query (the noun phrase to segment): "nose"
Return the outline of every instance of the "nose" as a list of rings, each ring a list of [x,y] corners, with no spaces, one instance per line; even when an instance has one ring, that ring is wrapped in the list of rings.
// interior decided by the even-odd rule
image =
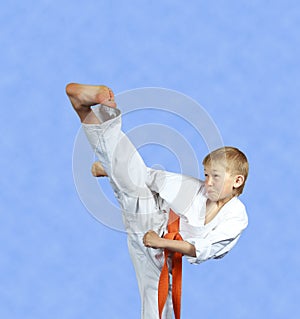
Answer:
[[[212,178],[208,176],[207,175],[205,182],[207,186],[212,186]]]

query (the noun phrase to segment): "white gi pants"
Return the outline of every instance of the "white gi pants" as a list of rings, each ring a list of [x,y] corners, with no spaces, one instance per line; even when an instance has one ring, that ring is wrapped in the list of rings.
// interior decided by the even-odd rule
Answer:
[[[128,235],[128,245],[129,251],[135,270],[137,277],[142,306],[141,319],[156,319],[159,317],[158,312],[158,284],[160,273],[164,259],[162,250],[156,250],[144,247],[142,239],[145,233],[151,229],[155,231],[160,235],[166,231],[168,219],[168,212],[164,211],[160,208],[158,196],[149,189],[146,184],[147,172],[147,168],[142,159],[131,142],[121,130],[121,116],[119,110],[101,105],[96,107],[94,111],[101,124],[83,124],[86,135],[92,147],[108,175],[116,197],[121,207],[123,216],[124,225]],[[164,309],[163,318],[168,319],[172,318],[171,286],[169,292],[169,297]]]

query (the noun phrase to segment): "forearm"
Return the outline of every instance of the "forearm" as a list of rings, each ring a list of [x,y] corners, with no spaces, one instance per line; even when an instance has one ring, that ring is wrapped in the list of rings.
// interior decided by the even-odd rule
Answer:
[[[173,240],[162,238],[161,237],[160,243],[158,248],[166,249],[172,252],[177,252],[182,253],[182,254],[187,256],[196,257],[196,251],[195,246],[189,243],[189,242],[177,240]]]
[[[192,257],[196,257],[196,250],[195,246],[185,241],[176,240],[172,240],[159,237],[157,233],[152,230],[150,230],[144,235],[143,242],[146,247],[157,249],[158,248],[162,249],[166,249],[172,252],[178,252],[183,254],[184,255]]]

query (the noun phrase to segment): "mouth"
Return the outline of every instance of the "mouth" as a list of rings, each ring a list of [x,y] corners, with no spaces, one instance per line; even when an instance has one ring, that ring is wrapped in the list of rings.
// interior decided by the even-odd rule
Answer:
[[[207,189],[206,192],[207,194],[211,194],[216,192],[215,191],[211,189]]]
[[[214,199],[218,197],[219,197],[219,193],[214,190],[207,190],[206,193],[207,197],[212,198],[210,199]]]

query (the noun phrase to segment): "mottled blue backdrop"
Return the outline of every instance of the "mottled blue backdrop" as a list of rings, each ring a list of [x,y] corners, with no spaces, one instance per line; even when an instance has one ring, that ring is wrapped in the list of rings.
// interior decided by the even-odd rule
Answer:
[[[70,81],[95,84],[106,83],[117,93],[141,87],[161,87],[178,91],[199,102],[211,116],[219,129],[225,144],[238,146],[247,154],[251,167],[250,176],[242,199],[247,206],[250,224],[239,243],[225,259],[194,266],[184,263],[183,318],[276,319],[299,319],[299,279],[300,259],[298,246],[300,217],[297,199],[299,195],[299,121],[300,63],[299,23],[300,5],[296,0],[210,1],[94,1],[11,0],[0,3],[0,95],[1,99],[0,134],[1,147],[0,166],[0,317],[7,319],[26,319],[139,318],[140,306],[135,274],[128,255],[125,234],[106,227],[91,216],[79,199],[72,176],[72,156],[74,141],[80,125],[65,96],[64,87]],[[157,152],[145,152],[146,161],[158,163]],[[126,125],[133,128],[138,118],[129,118]]]

